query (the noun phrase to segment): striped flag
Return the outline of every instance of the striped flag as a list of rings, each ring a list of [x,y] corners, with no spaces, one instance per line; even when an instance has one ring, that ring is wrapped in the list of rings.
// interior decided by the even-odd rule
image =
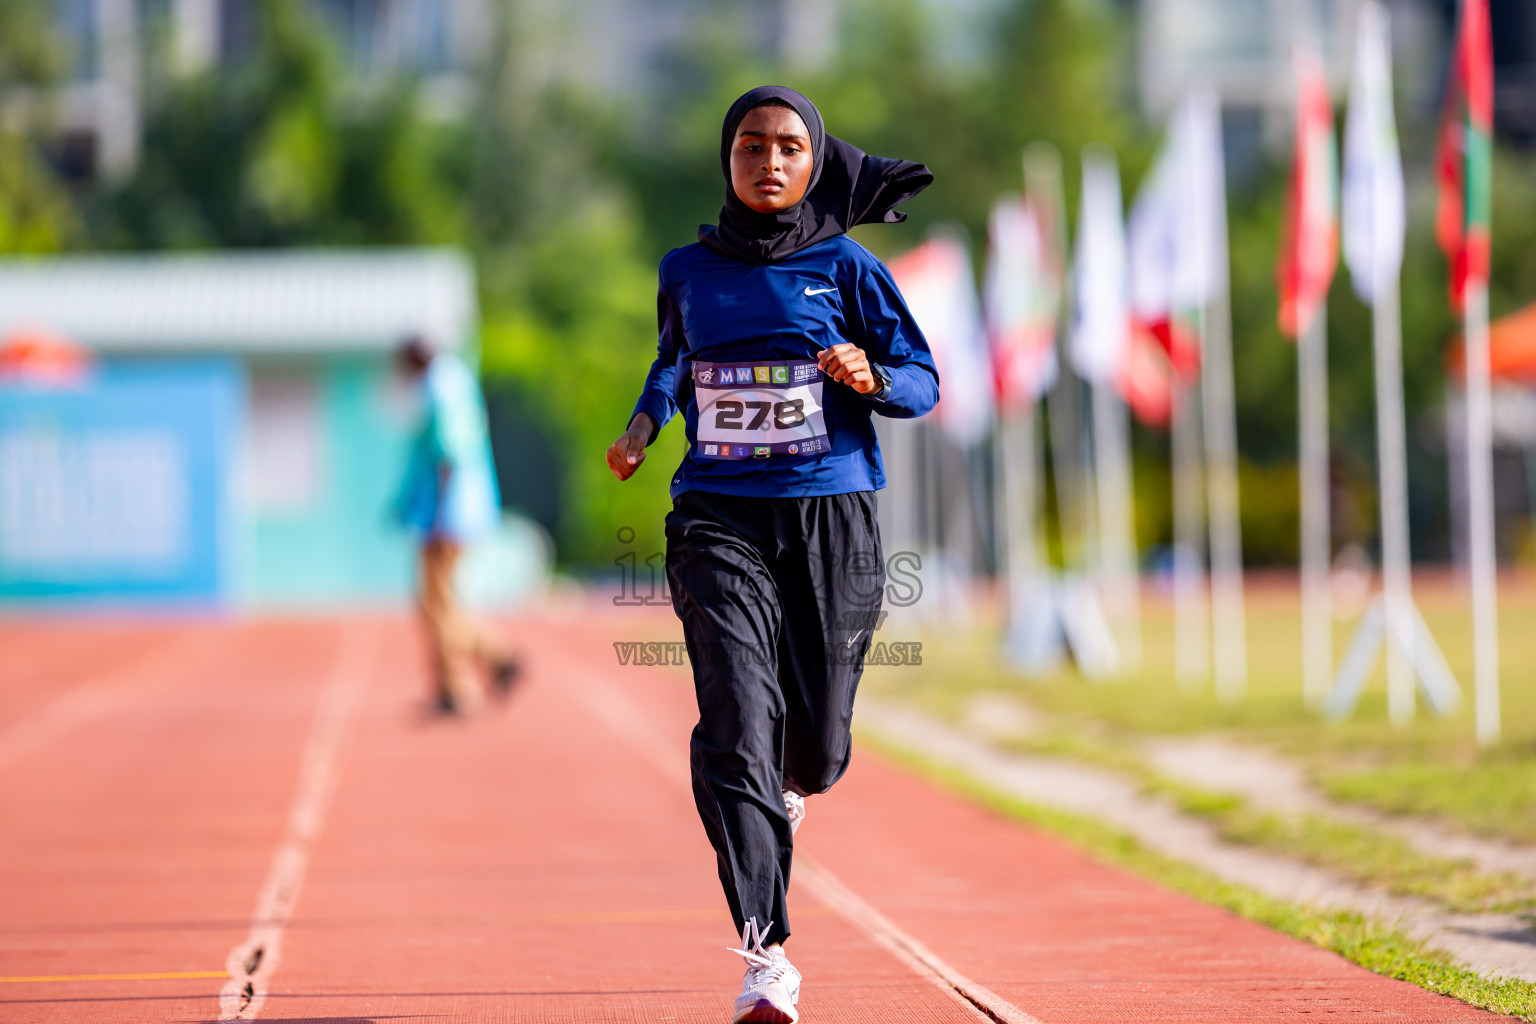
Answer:
[[[1359,16],[1356,53],[1345,132],[1345,162],[1342,201],[1344,255],[1357,294],[1368,304],[1374,305],[1379,284],[1396,278],[1401,268],[1405,231],[1405,189],[1393,105],[1389,24],[1386,13],[1376,0],[1366,0]]]
[[[1299,46],[1296,53],[1297,117],[1296,147],[1277,273],[1280,300],[1279,322],[1282,332],[1294,338],[1305,332],[1325,301],[1337,262],[1337,163],[1332,110],[1326,77],[1321,61],[1311,49]]]
[[[1449,262],[1452,306],[1460,313],[1464,309],[1468,290],[1486,283],[1490,273],[1491,157],[1493,101],[1493,62],[1488,0],[1462,0],[1460,22],[1440,131],[1437,157],[1439,196],[1436,228],[1438,241]]]
[[[1053,385],[1058,371],[1055,338],[1061,295],[1059,271],[1050,266],[1049,249],[1036,208],[1020,196],[1005,196],[994,205],[989,221],[984,306],[999,406],[1013,411],[1026,408]]]

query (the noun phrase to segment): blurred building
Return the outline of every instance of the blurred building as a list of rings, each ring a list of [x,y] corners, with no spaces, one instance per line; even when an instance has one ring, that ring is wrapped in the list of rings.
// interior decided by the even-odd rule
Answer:
[[[608,94],[625,95],[671,84],[712,31],[750,42],[766,61],[794,69],[819,69],[836,57],[843,0],[341,0],[300,0],[327,28],[351,75],[362,81],[408,75],[418,79],[425,108],[447,118],[468,112],[477,77],[502,43],[515,50],[520,72],[539,80],[561,79]],[[1138,21],[1138,83],[1144,112],[1161,120],[1191,80],[1209,81],[1221,90],[1236,151],[1279,145],[1289,130],[1292,41],[1309,37],[1318,46],[1337,89],[1343,92],[1359,0],[1099,0],[1134,13]],[[259,5],[253,0],[48,0],[73,59],[55,108],[67,169],[83,177],[126,175],[137,161],[147,60],[175,73],[198,73],[240,60],[255,42]],[[1526,0],[1493,0],[1500,131],[1517,142],[1536,141],[1536,8]],[[1434,70],[1401,78],[1408,112],[1432,112],[1440,95],[1456,0],[1389,0],[1399,67]],[[1009,0],[926,0],[935,48],[961,63],[987,40],[988,24]]]
[[[1342,103],[1353,59],[1354,32],[1361,0],[1123,0],[1138,16],[1138,79],[1142,110],[1156,120],[1166,116],[1191,81],[1214,84],[1222,96],[1230,151],[1240,174],[1245,156],[1257,160],[1260,149],[1288,146],[1294,117],[1293,48],[1297,40],[1308,40],[1320,53],[1337,97]],[[1383,0],[1391,19],[1401,117],[1431,122],[1439,113],[1455,24],[1456,0]],[[1536,6],[1525,0],[1491,0],[1495,47],[1497,128],[1506,140],[1528,144],[1536,140]]]
[[[515,50],[520,73],[541,80],[558,79],[617,96],[666,82],[712,21],[756,45],[766,58],[781,59],[790,67],[821,67],[836,53],[839,0],[542,0],[299,0],[328,32],[350,78],[363,84],[406,76],[417,81],[424,110],[442,118],[468,114],[478,82],[503,42]],[[131,174],[140,154],[144,90],[153,73],[198,74],[239,62],[257,42],[260,12],[257,0],[46,0],[71,60],[52,107],[61,162],[69,177],[115,179]]]
[[[143,93],[150,70],[193,75],[239,60],[255,42],[259,7],[255,0],[48,0],[56,29],[70,58],[52,107],[66,170],[76,177],[120,178],[134,170],[141,142]],[[464,111],[473,93],[473,80],[494,42],[494,0],[302,0],[329,32],[351,75],[361,78],[409,75],[419,80],[426,109],[450,116]]]
[[[676,86],[680,69],[686,69],[715,36],[744,43],[766,61],[795,69],[818,69],[834,58],[838,44],[838,25],[842,0],[526,0],[512,6],[513,44],[531,72],[542,78],[561,78],[616,96]]]
[[[1238,185],[1265,166],[1269,156],[1290,144],[1294,120],[1294,49],[1298,41],[1306,41],[1319,52],[1337,97],[1343,99],[1352,62],[1353,35],[1361,0],[1139,0],[1138,77],[1142,109],[1153,120],[1163,120],[1191,82],[1209,83],[1222,98],[1229,170]],[[1422,109],[1439,97],[1447,35],[1435,8],[1437,0],[1389,0],[1397,66],[1438,69],[1433,73],[1399,77],[1399,87],[1413,90],[1405,98],[1409,107]]]
[[[44,387],[0,383],[0,601],[156,599],[180,604],[282,606],[403,600],[411,591],[413,541],[388,520],[415,414],[392,370],[393,349],[406,334],[422,331],[447,348],[470,349],[478,319],[472,269],[458,253],[442,250],[326,251],[78,258],[0,262],[0,338],[40,329],[83,345],[97,356],[97,368],[78,382]]]

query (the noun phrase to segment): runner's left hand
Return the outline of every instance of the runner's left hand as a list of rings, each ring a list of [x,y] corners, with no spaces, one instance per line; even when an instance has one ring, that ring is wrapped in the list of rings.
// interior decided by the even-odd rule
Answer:
[[[846,384],[861,394],[869,394],[879,391],[881,386],[870,365],[865,352],[854,343],[840,343],[818,353],[817,358],[821,369],[835,380]]]

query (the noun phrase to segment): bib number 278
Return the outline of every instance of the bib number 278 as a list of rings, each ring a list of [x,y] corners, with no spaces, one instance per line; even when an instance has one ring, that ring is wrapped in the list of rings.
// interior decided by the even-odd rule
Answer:
[[[813,360],[788,360],[782,363],[726,364],[697,361],[692,366],[693,385],[698,411],[695,442],[695,457],[709,459],[747,459],[821,456],[829,450],[822,399],[823,373]]]
[[[715,403],[715,425],[717,429],[755,431],[761,429],[771,413],[774,427],[778,429],[788,429],[805,422],[804,399],[797,398],[791,400],[774,402],[764,401],[745,401],[722,399]],[[750,410],[753,417],[749,420],[744,420]]]

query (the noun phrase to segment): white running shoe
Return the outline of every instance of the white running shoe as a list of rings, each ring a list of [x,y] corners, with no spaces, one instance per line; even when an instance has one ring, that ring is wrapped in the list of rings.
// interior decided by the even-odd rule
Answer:
[[[783,795],[787,812],[791,826],[792,835],[797,832],[806,815],[805,801],[804,797],[784,789]]]
[[[729,950],[742,956],[748,963],[741,994],[735,999],[733,1024],[794,1024],[798,1019],[797,1005],[801,981],[800,973],[791,965],[780,946],[764,947],[762,941],[766,930],[757,929],[756,918],[747,920],[742,937],[742,948]]]

